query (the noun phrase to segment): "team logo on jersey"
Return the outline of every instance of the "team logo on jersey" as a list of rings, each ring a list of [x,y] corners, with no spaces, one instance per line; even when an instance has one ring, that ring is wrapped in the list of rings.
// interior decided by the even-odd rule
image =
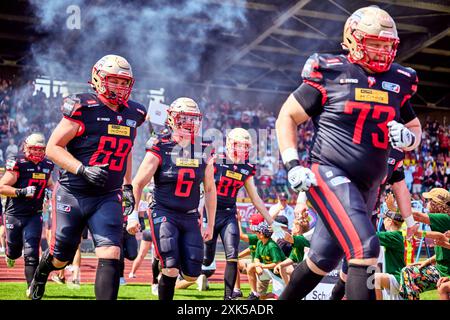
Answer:
[[[360,88],[355,88],[355,100],[360,101],[375,102],[379,103],[388,104],[389,100],[389,97],[387,92],[379,90]]]
[[[368,84],[370,89],[373,85],[377,84],[376,83],[376,79],[374,77],[370,76],[368,78]]]
[[[136,122],[135,120],[127,119],[126,121],[126,125],[130,127],[136,128],[137,123]]]
[[[393,158],[388,158],[388,164],[390,165],[394,165],[395,163],[395,159]]]
[[[177,158],[176,161],[176,166],[183,167],[199,167],[199,160],[197,159],[181,158]]]
[[[118,115],[117,118],[118,124],[120,124],[123,120],[122,116]]]
[[[58,203],[57,204],[57,210],[59,210],[65,212],[70,212],[71,210],[71,206],[66,204]]]
[[[33,173],[32,176],[33,179],[36,179],[41,180],[46,179],[46,175],[43,173]]]
[[[108,134],[124,136],[130,136],[130,127],[118,125],[109,124],[108,127]]]
[[[384,89],[395,93],[399,93],[400,91],[400,85],[393,83],[385,81],[383,81],[382,84],[382,88]]]
[[[42,171],[45,173],[49,173],[51,171],[48,169],[43,169]]]
[[[225,175],[230,178],[232,178],[236,180],[242,180],[242,174],[228,170],[227,170]]]
[[[25,171],[29,172],[33,172],[36,170],[33,168],[29,168]]]

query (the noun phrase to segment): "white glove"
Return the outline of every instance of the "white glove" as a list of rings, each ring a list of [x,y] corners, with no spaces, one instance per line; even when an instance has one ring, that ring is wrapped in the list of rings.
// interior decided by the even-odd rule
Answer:
[[[271,237],[274,241],[277,241],[279,239],[284,239],[284,236],[286,232],[282,229],[283,225],[284,227],[288,227],[287,226],[278,222],[274,221],[273,222],[271,225],[271,226],[273,233]]]
[[[388,123],[387,125],[389,129],[389,141],[393,147],[402,149],[410,147],[415,143],[415,135],[407,128],[404,125],[393,120]]]
[[[312,186],[317,186],[317,182],[314,173],[308,168],[307,168],[301,166],[297,166],[288,171],[288,180],[290,184],[292,189],[297,192],[306,191]]]

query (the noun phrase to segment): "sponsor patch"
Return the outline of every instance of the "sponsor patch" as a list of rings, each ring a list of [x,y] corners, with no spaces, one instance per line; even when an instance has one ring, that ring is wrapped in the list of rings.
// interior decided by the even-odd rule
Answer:
[[[360,81],[357,79],[347,78],[349,79],[340,79],[339,82],[341,84],[352,84],[350,83],[356,84]]]
[[[130,136],[130,127],[118,125],[109,124],[108,127],[108,134],[124,136]]]
[[[97,117],[97,121],[105,121],[108,122],[112,120],[109,118]]]
[[[326,177],[329,178],[333,176],[333,172],[331,171],[327,171],[325,174]]]
[[[355,88],[355,100],[360,101],[375,102],[379,103],[388,104],[389,102],[389,97],[387,92],[379,90],[360,88]]]
[[[338,176],[330,180],[330,182],[333,186],[337,186],[342,184],[352,182],[346,177],[342,176]]]
[[[43,173],[33,173],[32,176],[33,179],[37,179],[41,180],[46,179],[46,175]]]
[[[167,221],[167,218],[164,216],[156,218],[153,219],[153,223],[154,225]]]
[[[249,171],[245,169],[240,169],[240,172],[245,175],[249,175]]]
[[[406,76],[410,78],[412,77],[411,73],[410,73],[406,71],[401,69],[397,69],[397,72]]]
[[[179,158],[177,158],[176,161],[176,166],[183,167],[199,167],[199,160],[197,159]]]
[[[242,180],[242,174],[228,170],[226,172],[226,176],[230,178],[232,178],[236,180]]]
[[[12,230],[14,227],[14,225],[12,224],[8,224],[8,223],[5,225],[6,229]]]
[[[45,173],[49,173],[51,171],[48,169],[43,169],[44,174]]]
[[[135,120],[127,119],[126,121],[126,125],[130,127],[136,128],[137,122]]]
[[[71,206],[66,204],[58,203],[57,204],[57,210],[59,210],[65,212],[70,212],[71,210]]]
[[[393,83],[385,81],[383,81],[382,84],[382,88],[388,91],[394,92],[395,93],[399,93],[400,91],[400,85]]]
[[[394,165],[395,163],[395,159],[393,158],[388,158],[388,164],[390,165]]]
[[[326,65],[328,66],[341,65],[343,64],[341,60],[338,58],[329,58],[331,59],[326,59]]]

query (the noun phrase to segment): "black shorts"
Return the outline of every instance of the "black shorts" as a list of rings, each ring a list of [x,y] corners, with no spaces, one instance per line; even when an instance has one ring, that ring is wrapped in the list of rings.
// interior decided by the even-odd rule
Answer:
[[[189,214],[173,212],[169,212],[155,208],[150,219],[150,225],[152,232],[155,251],[162,268],[178,268],[183,276],[198,277],[201,273],[201,269],[203,254],[203,240],[197,214]]]
[[[37,213],[29,216],[17,216],[5,214],[6,240],[6,255],[12,259],[18,259],[22,254],[22,248],[26,256],[32,256],[38,260],[39,254],[39,247],[42,233],[43,221],[41,214]]]
[[[371,218],[374,202],[373,198],[377,196],[377,190],[362,190],[346,176],[345,172],[332,166],[313,164],[312,169],[316,177],[318,186],[312,188],[307,192],[307,196],[314,209],[319,215],[311,243],[311,247],[308,255],[310,259],[324,271],[330,271],[334,269],[345,254],[346,260],[355,259],[377,258],[380,248],[375,229],[372,224]]]
[[[123,232],[122,226],[123,222],[123,211],[120,190],[103,195],[88,196],[74,193],[59,184],[56,184],[53,194],[52,204],[53,208],[52,217],[52,235],[50,247],[50,253],[60,261],[71,261],[79,245],[84,229],[87,226],[92,236],[95,247],[110,246],[114,246],[121,247]]]
[[[239,251],[240,234],[236,216],[235,214],[226,214],[218,213],[215,218],[214,231],[213,238],[209,241],[205,243],[203,263],[205,266],[209,266],[213,261],[215,256],[217,240],[218,236],[220,235],[225,251],[225,255],[227,260],[237,260]]]

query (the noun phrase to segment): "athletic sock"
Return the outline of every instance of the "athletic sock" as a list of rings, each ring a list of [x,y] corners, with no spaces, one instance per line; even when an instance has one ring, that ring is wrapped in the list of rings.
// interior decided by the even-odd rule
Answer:
[[[345,289],[346,283],[339,277],[338,281],[337,282],[333,288],[332,293],[329,300],[342,300],[345,294]]]
[[[159,300],[173,300],[175,288],[177,277],[169,277],[163,274],[159,282],[158,287],[158,294]]]
[[[237,262],[226,261],[226,265],[224,277],[225,287],[225,294],[224,298],[231,297],[233,293],[234,285],[236,281],[237,273]]]
[[[159,267],[159,260],[157,259],[153,259],[152,264],[152,283],[154,284],[158,284],[158,276],[160,272]]]
[[[28,288],[29,287],[33,278],[35,273],[38,266],[37,264],[29,265],[26,264],[25,267],[25,275],[27,283]]]
[[[115,259],[102,259],[101,257],[98,261],[95,283],[95,294],[97,300],[116,300],[118,295],[119,286],[120,278],[120,264],[119,260]]]
[[[368,278],[372,278],[374,283],[375,266],[367,266],[351,264],[349,266],[346,286],[345,293],[348,300],[376,300],[375,289],[374,284],[369,283],[370,279]]]
[[[319,275],[310,270],[307,264],[305,259],[295,268],[291,276],[291,278],[288,284],[282,293],[279,297],[279,300],[300,300],[304,298],[310,291],[316,287],[323,277],[322,275]]]

